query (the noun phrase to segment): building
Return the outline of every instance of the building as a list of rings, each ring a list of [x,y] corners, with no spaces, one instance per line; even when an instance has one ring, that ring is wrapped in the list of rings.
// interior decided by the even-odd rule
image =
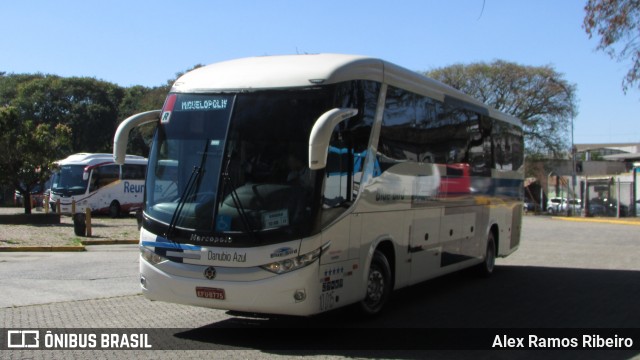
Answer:
[[[622,143],[618,144],[575,144],[576,152],[576,159],[585,161],[598,160],[627,161],[640,161],[640,143]]]
[[[569,199],[578,199],[582,205],[583,214],[589,216],[629,216],[640,215],[640,188],[638,178],[640,171],[640,143],[621,143],[619,144],[576,144],[574,148],[575,152],[575,159],[547,160],[526,164],[532,168],[529,174],[534,174],[536,181],[529,181],[530,188],[526,189],[525,193],[529,200],[537,204],[543,211],[547,210],[547,202],[549,198],[557,197]]]

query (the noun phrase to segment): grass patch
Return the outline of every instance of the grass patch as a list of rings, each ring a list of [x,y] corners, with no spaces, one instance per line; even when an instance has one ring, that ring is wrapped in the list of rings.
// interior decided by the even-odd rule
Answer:
[[[71,238],[68,242],[68,245],[75,246],[82,246],[82,239],[78,237],[73,237],[75,238]]]

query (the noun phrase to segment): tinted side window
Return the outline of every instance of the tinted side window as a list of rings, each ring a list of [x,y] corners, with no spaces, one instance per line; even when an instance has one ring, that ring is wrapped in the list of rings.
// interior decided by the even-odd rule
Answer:
[[[368,147],[369,139],[374,120],[380,84],[372,81],[354,81],[346,83],[340,84],[336,91],[336,107],[353,108],[359,109],[358,115],[343,122],[339,125],[340,129],[349,131],[350,142],[355,153],[360,153],[366,151]]]
[[[90,187],[90,191],[93,191],[108,185],[120,179],[120,165],[107,165],[95,168],[92,173]]]
[[[433,99],[426,97],[418,96],[416,103],[417,119],[415,131],[411,135],[416,138],[416,142],[418,145],[418,161],[428,163],[437,163],[436,158],[440,158],[441,162],[444,157],[441,153],[442,151],[438,149],[438,144],[444,140],[438,134],[438,122],[444,112],[442,103]]]
[[[409,160],[417,161],[418,145],[415,141],[415,137],[410,135],[416,125],[416,116],[415,95],[409,92],[392,87],[388,87],[378,147],[379,156],[378,160],[382,171],[383,172],[395,164]]]
[[[473,112],[450,106],[443,106],[443,112],[439,114],[438,118],[431,128],[433,142],[430,144],[435,157],[435,162],[442,164],[468,163],[469,130],[473,123],[477,123],[477,115]]]
[[[522,162],[524,150],[522,131],[510,124],[497,121],[494,121],[492,134],[494,153],[494,158],[495,168],[499,170],[518,170],[523,165]]]
[[[395,88],[389,87],[386,100],[384,115],[379,142],[380,162],[383,172],[395,163],[406,161],[443,164],[470,163],[471,132],[479,127],[479,117],[475,112],[444,104],[436,100]]]
[[[475,176],[483,176],[490,177],[493,166],[493,155],[491,133],[493,122],[489,117],[481,116],[477,125],[472,125],[470,129],[471,134],[468,150],[468,155],[470,167],[470,175]]]
[[[139,165],[125,164],[122,168],[122,180],[144,180],[146,171],[146,165]]]
[[[463,164],[468,167],[470,176],[478,176],[491,177],[491,169],[510,171],[521,169],[523,162],[524,147],[522,130],[516,126],[481,115],[470,105],[460,101],[442,102],[389,86],[387,94],[378,149],[378,161],[383,172],[398,162],[411,161],[444,165],[451,164],[446,168],[448,172]]]

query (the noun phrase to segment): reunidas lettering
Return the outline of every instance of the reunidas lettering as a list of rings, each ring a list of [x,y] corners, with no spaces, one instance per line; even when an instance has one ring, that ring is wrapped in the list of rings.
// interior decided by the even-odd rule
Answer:
[[[133,184],[129,183],[131,182],[125,181],[124,184],[124,192],[127,193],[142,193],[144,190],[144,185],[142,184],[137,184],[139,185]]]

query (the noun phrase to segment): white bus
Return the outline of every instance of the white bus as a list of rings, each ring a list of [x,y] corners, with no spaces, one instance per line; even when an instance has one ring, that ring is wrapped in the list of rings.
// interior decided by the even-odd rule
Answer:
[[[144,194],[144,181],[148,159],[140,156],[127,155],[124,165],[115,164],[111,154],[77,153],[56,162],[57,168],[53,175],[49,200],[50,207],[56,211],[56,203],[60,200],[60,213],[71,213],[74,200],[76,213],[84,213],[86,208],[90,208],[92,212],[108,214],[113,217],[117,217],[124,213],[133,212],[142,209]]]
[[[175,82],[162,109],[135,115],[121,123],[114,140],[114,159],[122,161],[130,128],[154,121],[158,123],[150,155],[140,242],[140,267],[142,292],[149,299],[250,313],[310,315],[353,304],[368,314],[378,313],[394,290],[474,265],[484,275],[493,273],[495,257],[508,255],[519,247],[523,201],[523,140],[520,120],[496,111],[443,84],[384,61],[360,56],[324,54],[246,58],[214,64],[188,72]]]

